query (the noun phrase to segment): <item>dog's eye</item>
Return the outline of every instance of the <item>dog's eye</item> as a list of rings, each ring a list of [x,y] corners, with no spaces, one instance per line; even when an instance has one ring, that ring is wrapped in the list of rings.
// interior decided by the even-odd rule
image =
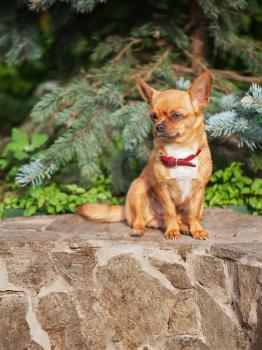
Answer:
[[[158,119],[157,115],[154,113],[150,115],[151,120],[154,121]]]
[[[171,116],[171,119],[175,121],[181,120],[183,117],[181,114],[177,113],[173,113]]]

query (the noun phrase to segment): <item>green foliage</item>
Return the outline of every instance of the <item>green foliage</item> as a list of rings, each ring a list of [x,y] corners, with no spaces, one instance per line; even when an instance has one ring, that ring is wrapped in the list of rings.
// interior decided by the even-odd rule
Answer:
[[[5,147],[2,156],[10,159],[12,156],[16,160],[25,160],[30,158],[30,153],[34,152],[44,145],[48,139],[47,135],[43,134],[38,134],[34,135],[30,141],[27,134],[23,131],[17,128],[13,128],[12,131],[11,139]]]
[[[107,0],[73,0],[75,1],[71,1],[71,6],[77,11],[81,13],[90,12],[93,10],[98,3],[102,3],[106,1]],[[34,10],[44,10],[53,5],[57,2],[60,1],[64,1],[62,0],[31,0],[29,1],[30,5],[30,8]]]
[[[20,187],[13,181],[16,175],[19,168],[26,161],[32,161],[36,157],[40,157],[41,152],[40,151],[42,147],[46,144],[48,138],[46,134],[37,134],[33,135],[31,140],[25,132],[17,128],[13,128],[10,140],[5,146],[1,155],[0,156],[0,168],[1,174],[5,181],[5,186],[9,189],[15,189]]]
[[[262,153],[260,150],[259,152],[253,153],[248,160],[248,165],[251,171],[253,171],[255,173],[262,171]]]
[[[110,64],[105,66],[103,75],[93,73],[90,81],[83,77],[67,86],[44,96],[35,107],[31,113],[36,122],[52,121],[63,131],[47,151],[44,156],[21,168],[17,176],[17,183],[24,186],[30,183],[34,185],[42,183],[44,179],[49,177],[62,166],[76,160],[83,179],[105,172],[113,175],[114,184],[119,184],[118,190],[124,188],[122,178],[126,176],[122,166],[123,148],[126,152],[126,158],[131,157],[141,164],[148,158],[151,136],[151,123],[148,117],[149,112],[146,103],[129,100],[128,104],[124,105],[124,100],[128,99],[133,87],[123,74],[116,76],[117,65]],[[215,93],[212,99],[207,116],[207,122],[206,129],[211,136],[218,137],[234,138],[236,144],[240,147],[247,146],[251,149],[261,146],[262,134],[262,109],[261,87],[253,84],[244,98],[237,94],[232,94],[227,96]],[[159,66],[154,75],[156,82],[166,80],[172,87],[187,88],[190,83],[184,79],[176,81],[167,74],[169,63],[165,62],[163,66]],[[115,140],[120,140],[120,147],[116,149]],[[112,158],[115,162],[113,172]],[[117,160],[121,164],[116,164]]]
[[[261,7],[259,8],[258,3],[254,0],[251,5],[249,5],[250,1],[239,0],[235,1],[224,1],[202,0],[198,0],[199,5],[201,6],[207,18],[210,33],[213,37],[215,46],[217,49],[222,50],[227,53],[228,57],[236,58],[242,60],[243,64],[251,70],[252,72],[260,74],[261,70],[262,56],[261,51],[254,41],[240,35],[239,30],[243,24],[241,22],[241,15],[240,17],[241,10],[245,10],[246,13],[250,7],[257,8],[257,11],[261,13]]]
[[[241,99],[239,96],[232,94],[228,96],[214,97],[214,105],[208,108],[212,111],[207,114],[207,120],[206,129],[210,135],[215,137],[222,136],[234,136],[239,147],[247,146],[251,149],[262,146],[262,87],[256,84],[253,84],[246,94],[246,96]],[[217,110],[221,110],[221,106],[223,110],[218,113],[213,113]]]
[[[0,216],[10,215],[14,212],[26,216],[30,216],[36,214],[54,214],[75,212],[75,207],[80,204],[85,203],[100,203],[117,204],[123,199],[114,197],[110,188],[112,184],[111,180],[102,175],[95,178],[89,179],[88,189],[72,184],[59,185],[55,182],[37,187],[33,187],[28,189],[22,189],[14,183],[14,178],[21,161],[32,159],[38,155],[41,148],[47,141],[47,136],[44,134],[34,134],[30,141],[28,136],[24,131],[14,128],[12,131],[12,135],[10,140],[6,145],[0,158],[0,169],[2,170],[5,183],[5,188],[2,201],[0,204]]]
[[[18,68],[19,67],[9,66],[5,64],[0,64],[0,103],[1,119],[5,122],[0,124],[0,133],[9,133],[11,126],[20,124],[28,114],[36,101],[35,97],[31,95],[32,89],[34,85],[31,79],[26,78],[21,70],[20,72]],[[34,79],[38,78],[35,75]]]
[[[90,185],[90,178],[96,178],[101,174],[112,179],[112,187],[119,193],[126,191],[130,182],[139,172],[148,157],[152,146],[151,129],[147,105],[141,102],[132,79],[139,75],[158,89],[175,88],[186,89],[190,83],[186,78],[179,77],[188,69],[190,74],[203,67],[227,70],[235,70],[244,75],[256,74],[261,75],[262,60],[259,33],[262,9],[256,0],[248,1],[241,0],[225,1],[204,0],[175,2],[162,0],[156,2],[149,0],[142,2],[135,0],[120,1],[84,0],[32,0],[0,3],[0,79],[0,107],[3,118],[15,124],[24,117],[35,98],[33,94],[38,83],[51,78],[59,82],[59,88],[41,97],[31,112],[31,130],[48,133],[49,149],[37,155],[44,141],[44,137],[34,136],[30,140],[21,134],[15,135],[0,160],[0,167],[8,174],[6,178],[8,188],[18,188],[12,181],[16,172],[17,183],[23,186],[29,184],[38,185],[68,167],[73,167],[78,174],[76,181]],[[262,138],[261,103],[261,86],[253,85],[243,99],[243,93],[227,94],[237,88],[226,80],[215,79],[213,95],[207,116],[207,128],[212,143],[213,138],[224,144],[237,145],[246,150],[260,147]],[[193,42],[200,27],[205,37],[203,45],[207,51],[207,55],[195,53]],[[260,152],[254,152],[248,161],[254,172],[260,170],[262,162]],[[182,73],[174,72],[174,63],[181,65]],[[247,86],[239,84],[240,89]]]
[[[250,212],[257,215],[262,214],[262,179],[258,178],[254,180],[248,177],[243,175],[243,171],[240,163],[233,162],[227,169],[216,171],[211,178],[211,186],[206,189],[205,203],[207,207],[213,207],[218,206],[226,208],[230,206],[237,207],[247,207]]]
[[[73,213],[76,211],[76,206],[85,203],[100,203],[117,204],[121,202],[121,199],[114,197],[109,189],[111,181],[103,176],[101,176],[97,179],[93,179],[90,183],[90,188],[87,190],[74,184],[60,186],[54,183],[44,186],[40,186],[36,188],[31,188],[24,192],[20,193],[12,192],[6,195],[0,207],[1,216],[10,215],[14,209],[23,209],[23,216],[31,216],[35,214],[50,214]]]
[[[0,39],[0,50],[4,51],[6,52],[4,58],[7,63],[14,66],[21,64],[21,62],[26,61],[35,60],[41,57],[42,53],[41,47],[37,44],[36,37],[36,33],[31,30],[20,30],[14,29],[4,34]]]
[[[221,56],[221,50],[225,52],[227,58],[232,56],[238,60],[251,71],[261,73],[262,57],[259,46],[254,38],[255,34],[252,27],[253,22],[259,27],[261,19],[261,8],[257,1],[227,1],[199,0],[195,2],[183,1],[171,4],[170,1],[160,1],[154,2],[150,0],[140,2],[129,0],[124,2],[97,0],[70,0],[66,1],[56,0],[32,0],[21,2],[16,6],[0,7],[4,21],[0,29],[0,49],[3,53],[1,58],[12,64],[17,64],[31,60],[42,60],[47,53],[55,52],[56,45],[62,48],[65,41],[64,34],[70,37],[67,44],[70,49],[65,51],[67,58],[71,58],[78,52],[85,57],[85,51],[81,47],[92,52],[94,39],[105,40],[99,46],[101,54],[104,58],[115,52],[119,52],[121,44],[125,43],[127,38],[121,36],[118,32],[129,33],[127,36],[142,38],[145,50],[149,49],[149,55],[156,46],[175,44],[180,56],[187,56],[190,45],[190,37],[195,20],[192,6],[198,4],[203,11],[203,17],[197,20],[204,23],[206,31],[213,39],[209,44],[212,55]],[[140,27],[131,28],[130,23],[139,23]],[[96,61],[96,54],[90,56]],[[154,40],[149,38],[154,32]],[[158,39],[166,41],[158,44]],[[74,26],[76,19],[78,25]],[[184,14],[178,16],[178,12]],[[87,39],[85,33],[89,34]],[[114,50],[118,46],[119,50]]]
[[[124,89],[129,86],[133,88],[131,84],[125,82],[123,75],[116,75],[118,67],[110,65],[106,68],[102,77],[94,82],[89,82],[85,76],[66,87],[45,95],[33,109],[32,116],[36,123],[51,121],[63,131],[50,148],[46,151],[44,156],[21,168],[16,181],[23,186],[29,183],[37,184],[41,183],[45,177],[50,177],[54,171],[64,165],[76,160],[83,178],[88,178],[99,175],[105,169],[110,171],[110,160],[115,150],[115,140],[122,135],[123,145],[126,150],[132,150],[139,145],[146,142],[150,131],[150,123],[146,103],[136,102],[129,105],[124,105]],[[118,78],[118,85],[113,84]],[[94,83],[97,89],[92,88]]]

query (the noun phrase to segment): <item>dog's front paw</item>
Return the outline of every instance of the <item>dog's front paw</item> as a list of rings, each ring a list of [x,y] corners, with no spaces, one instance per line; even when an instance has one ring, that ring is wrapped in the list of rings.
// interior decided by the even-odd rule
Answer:
[[[182,234],[186,234],[190,233],[189,226],[186,224],[183,223],[179,224],[179,230]]]
[[[180,234],[179,230],[170,230],[165,232],[165,237],[168,239],[174,240],[179,239],[181,235]]]
[[[208,236],[208,233],[206,231],[202,230],[198,230],[198,231],[191,232],[192,236],[194,239],[203,240],[207,240]]]
[[[133,228],[130,234],[131,237],[142,237],[144,234],[144,228],[139,226],[140,227],[133,227]]]

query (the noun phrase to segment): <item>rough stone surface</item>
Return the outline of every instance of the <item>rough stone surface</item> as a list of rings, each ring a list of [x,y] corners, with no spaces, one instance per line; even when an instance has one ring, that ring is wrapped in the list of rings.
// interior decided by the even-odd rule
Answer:
[[[257,307],[257,322],[254,339],[253,343],[252,350],[259,350],[261,349],[262,339],[262,301],[262,296],[261,294]]]
[[[187,291],[182,291],[178,292],[175,296],[175,301],[171,315],[169,321],[169,329],[172,334],[177,335],[195,335],[199,333],[199,327],[197,315],[196,300],[195,291],[191,290]]]
[[[82,291],[83,290],[78,290],[72,294],[72,298],[75,304],[78,311],[79,316],[81,325],[81,331],[84,338],[84,342],[88,349],[89,350],[101,350],[106,349],[107,343],[107,333],[106,324],[101,316],[101,319],[95,311],[96,299],[95,297],[92,297],[90,292]]]
[[[85,247],[84,249],[76,250],[69,252],[56,252],[52,254],[52,258],[56,269],[68,282],[69,284],[74,286],[79,285],[90,285],[92,282],[92,272],[95,266],[96,262],[95,256],[95,252],[93,248]]]
[[[169,315],[173,305],[174,295],[169,291],[157,280],[142,270],[140,265],[133,257],[126,255],[120,255],[110,259],[107,265],[98,268],[97,277],[102,290],[99,300],[102,307],[107,313],[110,323],[114,330],[116,340],[123,342],[128,349],[135,349],[147,341],[161,333],[162,330],[168,326]]]
[[[140,239],[129,236],[130,229],[125,223],[101,224],[87,221],[80,217],[72,215],[8,219],[0,222],[0,350],[133,350],[262,350],[262,218],[219,209],[205,211],[203,223],[210,236],[209,241],[198,241],[183,235],[179,241],[169,241],[164,238],[163,233],[157,230],[147,230],[145,236]]]
[[[184,266],[180,264],[176,263],[170,264],[172,263],[167,263],[153,258],[149,258],[150,262],[159,269],[159,271],[165,275],[170,281],[173,286],[180,289],[187,289],[192,288],[192,285],[189,278]]]
[[[219,304],[215,302],[213,298],[202,288],[198,286],[197,291],[197,303],[199,307],[202,318],[202,325],[203,333],[206,338],[209,345],[211,349],[229,350],[244,349],[246,348],[243,335],[240,331],[236,322],[221,308]]]
[[[197,256],[194,261],[194,271],[197,281],[202,285],[213,290],[213,291],[223,295],[225,298],[226,303],[228,300],[226,285],[226,278],[224,269],[224,265],[222,260],[211,256]]]
[[[36,343],[31,339],[29,327],[26,321],[26,316],[28,305],[26,296],[21,293],[10,292],[0,296],[0,350],[25,349],[38,350],[43,349],[40,345]]]
[[[30,289],[34,292],[38,292],[44,286],[51,284],[55,280],[56,276],[55,272],[53,268],[52,263],[47,253],[42,251],[41,249],[35,249],[35,246],[33,246],[33,250],[28,247],[19,249],[14,251],[7,257],[6,262],[7,272],[8,270],[9,281],[21,287]]]
[[[68,350],[75,349],[88,349],[81,331],[80,319],[77,313],[76,307],[73,303],[71,296],[66,293],[61,292],[57,293],[52,292],[40,299],[36,306],[36,312],[37,318],[41,326],[48,334],[53,348]]]
[[[243,243],[230,243],[232,242],[225,244],[226,243],[221,244],[219,241],[217,244],[212,245],[210,250],[211,254],[220,258],[231,260],[238,260],[244,257],[250,259],[250,260],[255,259],[259,262],[262,262],[261,249],[262,251],[262,244],[261,240],[256,243],[248,243],[250,238],[246,237],[246,239],[243,239]],[[262,237],[262,233],[261,231],[261,235]]]
[[[165,350],[210,350],[210,348],[200,339],[192,337],[172,337],[168,339],[165,345]]]
[[[258,280],[259,273],[262,269],[258,267],[242,264],[229,262],[229,272],[232,277],[233,281],[234,293],[234,303],[239,315],[240,322],[247,326],[249,325],[249,321],[251,322],[253,321],[249,319],[252,306],[255,299],[255,295],[257,294]]]

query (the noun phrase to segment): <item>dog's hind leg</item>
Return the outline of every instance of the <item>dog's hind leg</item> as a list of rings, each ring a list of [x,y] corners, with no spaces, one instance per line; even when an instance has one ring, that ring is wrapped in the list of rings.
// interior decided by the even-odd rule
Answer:
[[[126,218],[129,224],[132,228],[131,236],[140,236],[144,235],[145,228],[148,222],[153,219],[153,215],[152,210],[150,207],[149,188],[146,180],[142,178],[139,178],[133,181],[127,194],[125,209],[126,211]]]

